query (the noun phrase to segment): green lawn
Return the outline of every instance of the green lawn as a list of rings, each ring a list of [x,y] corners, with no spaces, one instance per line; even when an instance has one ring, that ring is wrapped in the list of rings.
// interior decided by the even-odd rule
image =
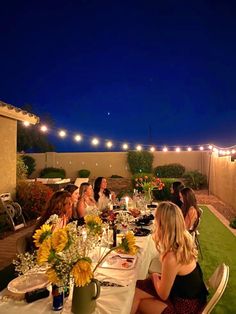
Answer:
[[[236,238],[211,212],[206,206],[200,206],[203,210],[203,214],[199,230],[200,232],[200,243],[203,255],[203,260],[199,255],[199,261],[201,266],[203,270],[205,281],[212,274],[217,266],[218,265],[223,262],[229,266],[229,281],[226,289],[223,296],[215,308],[213,312],[215,314],[236,314],[236,245]]]

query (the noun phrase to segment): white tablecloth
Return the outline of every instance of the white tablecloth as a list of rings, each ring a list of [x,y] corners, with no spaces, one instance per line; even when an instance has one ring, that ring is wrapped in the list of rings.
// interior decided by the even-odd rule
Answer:
[[[98,272],[96,278],[100,280],[112,281],[119,284],[123,285],[123,287],[101,287],[101,292],[100,296],[97,300],[97,304],[95,314],[129,314],[132,304],[136,281],[138,279],[144,279],[147,274],[148,268],[153,257],[157,254],[154,243],[150,235],[146,237],[136,237],[136,242],[140,249],[137,262],[134,268],[129,270],[116,270],[112,269],[98,268]],[[0,300],[0,314],[10,313],[11,314],[36,314],[43,313],[48,314],[56,312],[51,310],[52,304],[52,298],[50,295],[48,298],[42,299],[29,304],[22,301],[19,302],[11,300],[4,301]],[[65,304],[61,313],[66,314],[70,314],[71,302],[71,294]],[[4,295],[4,289],[0,294],[0,295]]]

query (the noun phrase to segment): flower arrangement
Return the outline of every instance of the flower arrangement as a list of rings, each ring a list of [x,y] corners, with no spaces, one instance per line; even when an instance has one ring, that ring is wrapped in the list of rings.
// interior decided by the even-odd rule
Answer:
[[[21,272],[35,266],[35,264],[39,266],[46,266],[46,273],[48,276],[50,282],[59,286],[66,286],[71,276],[74,280],[75,286],[80,287],[84,286],[89,283],[94,276],[94,272],[104,259],[112,250],[116,249],[120,252],[126,253],[134,255],[137,251],[137,247],[135,245],[135,239],[132,233],[128,232],[124,237],[119,245],[115,248],[110,249],[105,255],[101,257],[96,266],[92,270],[92,261],[90,257],[92,254],[92,250],[98,245],[102,235],[103,227],[102,221],[97,215],[89,215],[85,216],[85,225],[77,227],[75,222],[70,223],[61,228],[55,228],[56,217],[50,218],[41,228],[36,231],[33,237],[36,248],[36,253],[34,258],[26,257],[20,260],[24,262],[20,270],[20,264],[15,263]],[[27,262],[30,263],[27,269]]]
[[[156,190],[162,190],[164,187],[164,183],[159,179],[161,178],[155,177],[149,177],[145,175],[144,177],[140,177],[135,179],[135,187],[145,192],[146,191],[151,191],[155,189]]]

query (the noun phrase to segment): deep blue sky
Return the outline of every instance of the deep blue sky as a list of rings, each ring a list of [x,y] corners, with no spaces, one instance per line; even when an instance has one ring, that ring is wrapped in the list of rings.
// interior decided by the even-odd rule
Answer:
[[[236,0],[188,0],[184,1],[168,0],[126,0],[122,1],[116,0],[12,1],[8,0],[0,3],[0,99],[15,106],[21,107],[27,103],[33,106],[35,114],[42,116],[46,113],[50,114],[58,128],[63,127],[70,131],[77,131],[87,135],[96,135],[103,139],[149,144],[186,145],[212,142],[220,146],[230,146],[236,143]],[[57,151],[63,150],[70,151],[81,150],[81,146],[73,143],[71,139],[64,139],[57,147]]]

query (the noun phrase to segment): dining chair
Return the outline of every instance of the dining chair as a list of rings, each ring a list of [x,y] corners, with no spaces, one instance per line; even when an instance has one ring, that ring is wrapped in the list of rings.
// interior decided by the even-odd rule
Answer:
[[[205,306],[202,312],[202,314],[207,314],[211,313],[213,309],[218,302],[222,296],[226,288],[228,282],[229,274],[229,266],[228,266],[223,263],[217,267],[215,271],[206,284],[207,287],[209,291],[212,295]]]
[[[29,233],[28,233],[18,238],[16,242],[16,250],[17,254],[23,254],[27,251],[31,250],[31,244],[32,246],[31,242],[32,232],[31,232]]]

